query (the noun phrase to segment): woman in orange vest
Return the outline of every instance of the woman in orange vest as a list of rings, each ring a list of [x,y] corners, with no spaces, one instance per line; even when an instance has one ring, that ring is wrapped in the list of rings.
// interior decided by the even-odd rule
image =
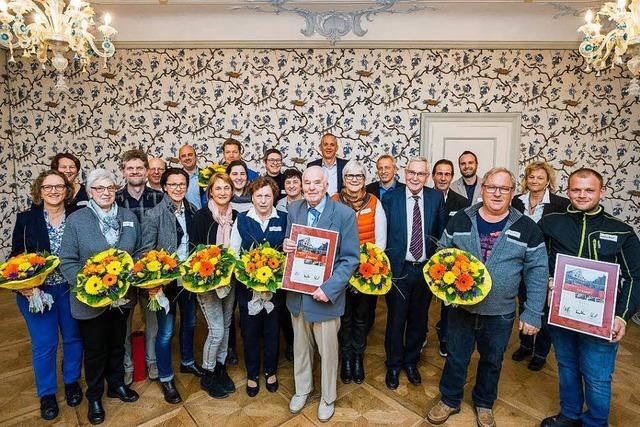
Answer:
[[[360,385],[365,379],[363,360],[371,313],[371,307],[375,302],[376,296],[364,294],[350,287],[346,293],[345,311],[341,319],[341,327],[339,333],[340,350],[342,355],[341,376],[342,383],[348,384],[353,381]],[[361,245],[368,242],[376,244],[382,250],[386,249],[387,233],[387,223],[385,214],[380,201],[373,195],[366,192],[365,187],[366,172],[363,165],[354,160],[350,160],[343,168],[343,187],[340,192],[333,195],[333,199],[350,207],[355,211],[357,220],[359,235],[359,241]]]

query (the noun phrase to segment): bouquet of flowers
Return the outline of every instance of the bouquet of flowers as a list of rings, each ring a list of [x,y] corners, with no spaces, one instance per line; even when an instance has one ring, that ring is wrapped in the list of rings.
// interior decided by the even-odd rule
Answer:
[[[373,243],[365,243],[360,246],[360,265],[348,282],[353,288],[362,293],[372,295],[384,295],[391,289],[392,283],[392,279],[389,260],[384,252]]]
[[[213,163],[207,167],[200,169],[198,176],[198,183],[199,187],[205,188],[208,186],[210,178],[216,173],[225,173],[226,169],[226,165],[217,163]]]
[[[83,267],[77,275],[77,283],[73,291],[76,295],[77,299],[87,305],[95,308],[104,307],[113,303],[116,305],[122,305],[123,301],[120,301],[128,291],[129,285],[129,272],[133,265],[133,261],[131,257],[127,252],[112,248],[101,252],[88,259]]]
[[[264,243],[244,253],[236,263],[236,278],[246,286],[251,289],[257,292],[274,292],[282,285],[282,281],[286,257],[284,253],[270,247],[269,243]]]
[[[468,252],[455,248],[446,248],[440,250],[433,255],[425,265],[423,272],[427,283],[434,295],[447,303],[462,305],[471,305],[476,304],[483,300],[490,291],[492,282],[489,274],[484,264]]]
[[[178,262],[175,254],[170,255],[165,250],[150,250],[134,263],[129,275],[128,280],[131,285],[143,289],[152,289],[166,285],[181,276]],[[163,307],[167,313],[169,309],[169,299],[160,291],[150,298],[148,308],[152,311],[157,311]]]
[[[33,289],[32,295],[28,298],[29,302],[29,311],[33,313],[44,313],[45,307],[50,309],[54,299],[50,295],[37,288],[42,285],[50,273],[58,266],[60,262],[59,258],[46,252],[39,253],[37,252],[17,255],[0,264],[0,288],[3,288],[16,291],[21,290]]]
[[[235,266],[235,256],[233,250],[227,248],[223,248],[222,245],[198,245],[195,250],[180,267],[180,270],[184,289],[196,293],[200,293],[205,292],[230,285],[231,276]]]

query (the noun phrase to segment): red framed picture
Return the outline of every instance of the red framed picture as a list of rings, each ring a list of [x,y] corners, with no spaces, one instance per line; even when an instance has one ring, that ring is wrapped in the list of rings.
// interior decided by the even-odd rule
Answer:
[[[562,254],[558,254],[556,260],[554,283],[549,313],[548,323],[557,326],[594,336],[610,340],[612,336],[613,320],[615,316],[615,310],[620,266],[616,264],[586,259]]]
[[[332,272],[337,248],[338,232],[295,224],[293,224],[289,238],[297,244],[294,252],[288,254],[283,279],[282,289],[307,294],[311,294],[329,278]]]

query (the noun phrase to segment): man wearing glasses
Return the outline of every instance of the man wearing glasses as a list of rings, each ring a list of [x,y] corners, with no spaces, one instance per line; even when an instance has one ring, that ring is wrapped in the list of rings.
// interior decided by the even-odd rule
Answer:
[[[283,162],[282,159],[282,153],[277,148],[270,148],[265,153],[264,158],[266,170],[266,175],[272,178],[276,183],[278,187],[278,194],[275,195],[275,202],[287,196],[285,189],[284,177],[281,171]]]
[[[387,218],[387,234],[389,241],[386,251],[396,283],[386,296],[388,311],[385,341],[386,363],[387,367],[386,382],[387,387],[393,390],[398,387],[400,370],[404,369],[410,382],[415,385],[421,384],[421,377],[417,367],[421,350],[427,334],[428,310],[432,295],[425,282],[423,271],[424,264],[436,250],[436,242],[440,237],[445,226],[444,199],[439,191],[425,187],[429,174],[427,161],[423,156],[410,159],[405,171],[406,188],[385,193],[382,202]]]
[[[480,356],[472,397],[476,411],[478,427],[492,427],[496,425],[492,410],[496,397],[503,357],[512,331],[516,315],[516,299],[521,280],[526,287],[527,297],[524,311],[520,314],[519,329],[524,335],[532,335],[539,331],[546,292],[548,272],[547,256],[543,236],[535,222],[510,206],[516,184],[514,175],[506,168],[494,168],[485,174],[481,190],[482,202],[459,212],[450,219],[439,243],[444,247],[456,247],[472,254],[484,263],[492,278],[492,289],[482,301],[474,305],[450,307],[448,317],[448,354],[439,384],[442,399],[428,412],[427,419],[432,424],[443,424],[451,415],[459,412],[471,357],[476,347]]]

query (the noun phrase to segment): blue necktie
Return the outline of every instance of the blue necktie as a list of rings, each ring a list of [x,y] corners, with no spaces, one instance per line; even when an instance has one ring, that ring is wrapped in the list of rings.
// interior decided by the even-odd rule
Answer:
[[[320,216],[320,212],[314,208],[311,208],[309,211],[313,217],[310,225],[311,227],[315,227],[317,224]]]

